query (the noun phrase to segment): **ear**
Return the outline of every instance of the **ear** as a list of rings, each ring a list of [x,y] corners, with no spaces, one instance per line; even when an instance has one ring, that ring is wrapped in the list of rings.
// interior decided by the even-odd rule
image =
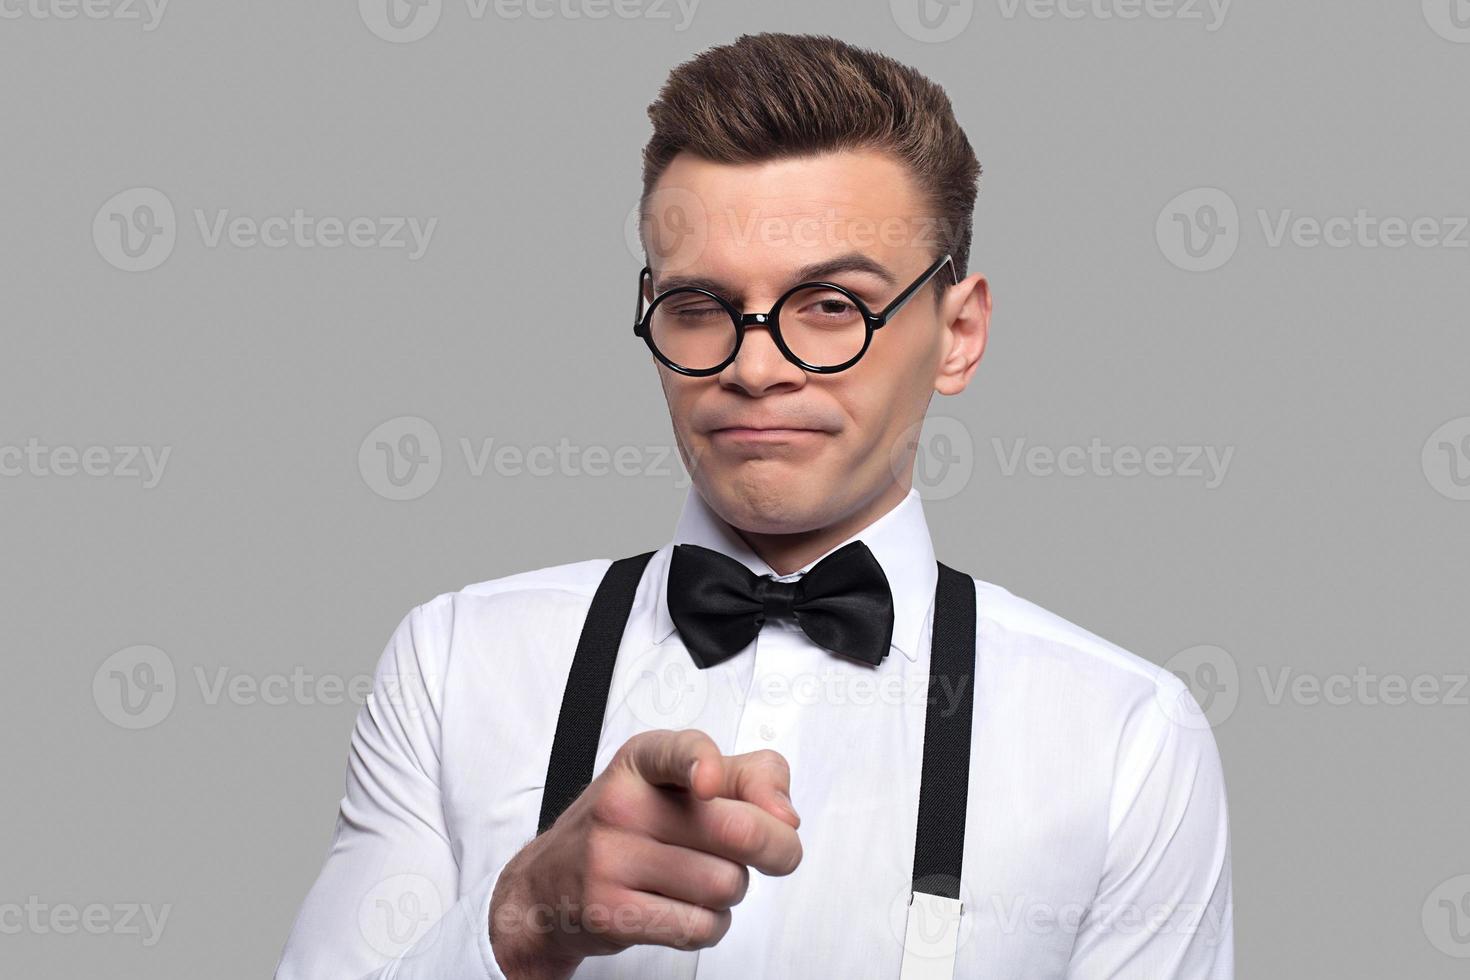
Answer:
[[[988,282],[982,274],[975,273],[948,289],[941,305],[941,321],[944,327],[942,342],[943,351],[934,382],[934,390],[944,395],[958,394],[966,388],[985,350],[992,305]]]

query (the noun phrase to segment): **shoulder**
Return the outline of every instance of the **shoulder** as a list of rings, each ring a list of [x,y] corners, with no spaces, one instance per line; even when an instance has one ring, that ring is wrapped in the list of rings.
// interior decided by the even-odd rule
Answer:
[[[1163,671],[1150,661],[998,585],[976,579],[977,601],[977,628],[982,638],[991,640],[991,647],[1006,656],[1059,666],[1112,685],[1120,690],[1152,693]]]
[[[612,559],[596,558],[513,572],[442,592],[406,611],[390,638],[385,662],[391,662],[391,669],[401,671],[409,659],[426,672],[443,678],[452,672],[451,663],[463,660],[466,653],[479,660],[497,650],[528,650],[566,646],[565,633],[580,630],[587,609]]]
[[[987,704],[1011,731],[1024,732],[1040,757],[1071,766],[1074,784],[1096,783],[1097,799],[1106,799],[1111,810],[1109,823],[1113,828],[1150,781],[1205,798],[1223,808],[1223,783],[1213,731],[1188,686],[1170,671],[1066,619],[995,584],[977,580],[977,660],[980,688],[988,689]]]
[[[414,609],[411,614],[441,620],[484,612],[492,612],[499,615],[524,614],[540,609],[561,609],[569,606],[586,608],[613,559],[595,558],[524,570],[465,585],[459,589],[438,594]]]
[[[590,598],[613,560],[605,558],[596,558],[523,571],[467,585],[455,592],[445,594],[451,598],[488,598],[515,594],[521,598],[531,598],[540,593],[569,593]]]
[[[521,623],[545,629],[549,621],[557,622],[574,615],[578,628],[591,601],[614,559],[604,557],[557,564],[519,571],[465,585],[458,589],[441,593],[413,608],[405,619],[437,624],[442,631],[456,624],[463,627],[493,626],[498,632]]]
[[[977,580],[977,655],[982,678],[987,677],[1004,696],[1018,699],[1022,710],[1047,717],[1070,737],[1146,753],[1156,752],[1165,741],[1180,739],[1199,743],[1202,750],[1213,751],[1213,735],[1188,686],[1169,670],[993,583]]]

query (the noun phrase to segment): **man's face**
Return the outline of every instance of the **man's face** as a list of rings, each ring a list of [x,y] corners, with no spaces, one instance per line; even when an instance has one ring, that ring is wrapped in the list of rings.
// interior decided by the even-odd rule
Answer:
[[[681,455],[698,490],[723,519],[744,530],[767,534],[796,533],[829,526],[886,496],[893,503],[910,487],[915,439],[933,391],[955,393],[967,382],[985,342],[983,322],[976,343],[974,319],[989,306],[982,279],[974,276],[937,307],[933,291],[954,282],[946,266],[880,330],[858,364],[834,374],[809,373],[784,358],[765,327],[749,326],[736,359],[716,375],[689,378],[656,363]],[[939,238],[933,215],[901,161],[876,152],[841,152],[738,165],[716,164],[683,152],[670,163],[651,195],[643,234],[649,249],[653,295],[697,279],[744,312],[767,313],[789,287],[816,277],[846,287],[878,313],[933,262]],[[812,275],[803,271],[838,259],[860,259],[872,266]]]

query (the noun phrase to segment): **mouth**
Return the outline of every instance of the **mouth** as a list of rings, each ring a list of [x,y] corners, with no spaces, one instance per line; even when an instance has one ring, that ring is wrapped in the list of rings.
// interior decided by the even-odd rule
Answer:
[[[786,442],[818,436],[823,434],[822,430],[802,428],[776,427],[731,426],[712,430],[710,436],[714,439],[742,442]]]

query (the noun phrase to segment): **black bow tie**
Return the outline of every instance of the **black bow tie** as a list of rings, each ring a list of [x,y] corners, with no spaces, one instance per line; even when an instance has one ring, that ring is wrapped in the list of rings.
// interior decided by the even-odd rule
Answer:
[[[682,544],[673,548],[667,588],[668,607],[677,630],[699,668],[708,668],[736,654],[755,638],[768,617],[790,615],[813,642],[836,653],[877,666],[887,654],[891,643],[894,613],[891,590],[881,566],[864,543],[855,540],[826,556],[797,581],[783,582],[751,572],[744,564],[719,552],[696,545]]]

